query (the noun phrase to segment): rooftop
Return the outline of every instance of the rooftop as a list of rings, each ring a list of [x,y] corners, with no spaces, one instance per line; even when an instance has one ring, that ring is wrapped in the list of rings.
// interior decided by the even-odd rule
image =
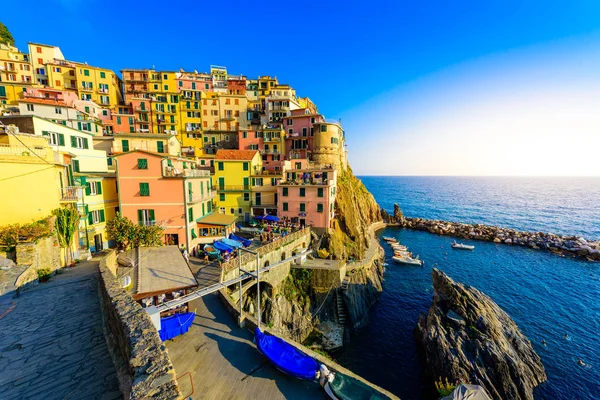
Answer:
[[[61,100],[51,99],[26,97],[28,98],[18,99],[18,102],[39,104],[65,107],[69,106],[63,101]]]
[[[197,283],[190,269],[177,246],[163,246],[159,247],[140,247],[139,251],[137,292],[136,297],[141,299],[146,294],[158,294],[197,286]]]
[[[257,150],[229,150],[219,149],[216,154],[215,160],[233,160],[237,161],[241,160],[248,161],[252,160],[258,152]]]
[[[236,221],[236,217],[232,215],[228,215],[217,213],[213,213],[206,216],[197,219],[196,222],[202,224],[217,225],[228,226],[232,224]]]

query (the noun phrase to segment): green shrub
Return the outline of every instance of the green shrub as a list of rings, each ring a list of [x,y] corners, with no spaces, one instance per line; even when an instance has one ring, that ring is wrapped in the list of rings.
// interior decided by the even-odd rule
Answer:
[[[448,378],[445,378],[445,382],[441,377],[439,380],[435,382],[435,386],[440,396],[441,397],[445,397],[451,394],[455,388],[456,388],[457,384],[451,384],[448,380]]]
[[[52,271],[48,268],[37,269],[38,279],[42,282],[44,282],[49,280],[52,275]]]

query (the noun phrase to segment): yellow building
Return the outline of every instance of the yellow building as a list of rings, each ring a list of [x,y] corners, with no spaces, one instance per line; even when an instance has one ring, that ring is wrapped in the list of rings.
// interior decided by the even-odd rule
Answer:
[[[247,116],[248,100],[246,95],[241,95],[218,92],[208,92],[203,94],[202,103],[202,124],[204,131],[209,130],[234,131],[241,129],[249,129]]]
[[[28,45],[29,57],[33,71],[33,77],[34,83],[47,86],[53,86],[53,82],[49,82],[46,63],[53,63],[57,60],[65,60],[65,59],[59,47],[55,46],[29,42]]]
[[[115,217],[116,209],[119,205],[118,200],[116,176],[114,172],[110,172],[105,174],[96,174],[88,173],[79,177],[81,186],[85,189],[82,204],[85,204],[85,212],[87,215],[87,221],[85,221],[87,236],[85,240],[91,252],[95,252],[100,251],[109,247],[114,247],[114,243],[109,240],[105,230],[106,222]]]
[[[258,171],[262,170],[262,160],[259,152],[254,150],[218,150],[214,159],[215,172],[213,181],[216,185],[217,192],[216,205],[219,212],[223,214],[234,215],[240,220],[248,221],[250,217],[251,203],[251,185],[252,171]]]
[[[16,47],[0,43],[0,104],[15,104],[18,99],[22,97],[24,89],[31,86],[33,82],[33,71],[29,61],[29,55],[25,53],[21,53]]]

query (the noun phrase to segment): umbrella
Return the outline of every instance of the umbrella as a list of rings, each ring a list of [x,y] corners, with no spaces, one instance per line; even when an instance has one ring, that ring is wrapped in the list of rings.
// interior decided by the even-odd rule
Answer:
[[[281,219],[277,217],[272,215],[268,215],[264,217],[264,220],[270,221],[272,222],[276,222],[280,220]]]

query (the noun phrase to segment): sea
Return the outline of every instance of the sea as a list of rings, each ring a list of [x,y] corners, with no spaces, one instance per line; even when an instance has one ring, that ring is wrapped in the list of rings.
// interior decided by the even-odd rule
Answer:
[[[461,239],[460,242],[475,245],[475,251],[457,251],[449,248],[453,238],[399,228],[387,228],[377,233],[381,236],[393,236],[424,261],[424,267],[401,266],[391,261],[392,253],[390,246],[382,242],[387,263],[381,299],[370,310],[370,324],[334,356],[339,363],[406,400],[437,398],[437,393],[424,373],[424,363],[412,333],[420,315],[426,312],[431,304],[433,293],[431,274],[433,267],[442,270],[455,280],[475,287],[488,295],[511,316],[521,330],[530,340],[545,366],[548,380],[534,390],[535,399],[600,399],[600,264],[514,246]],[[582,236],[588,239],[600,240],[600,178],[480,177],[384,177],[364,176],[360,178],[379,204],[391,213],[394,203],[399,204],[405,216],[494,225],[513,228],[524,231],[540,231]],[[588,365],[580,366],[576,361],[581,358]]]

